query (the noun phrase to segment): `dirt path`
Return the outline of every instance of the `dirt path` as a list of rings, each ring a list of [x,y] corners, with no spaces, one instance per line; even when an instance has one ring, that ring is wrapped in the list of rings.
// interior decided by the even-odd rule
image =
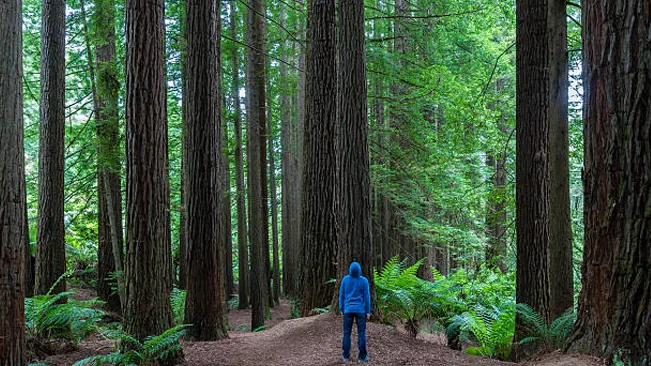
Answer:
[[[250,310],[233,310],[229,312],[231,328],[238,331],[230,331],[228,339],[214,342],[183,342],[185,358],[183,365],[256,366],[280,365],[285,366],[312,365],[316,366],[339,365],[347,364],[340,360],[341,346],[341,317],[330,314],[324,314],[307,318],[289,319],[290,305],[284,302],[271,311],[272,318],[266,322],[270,329],[255,333],[248,332],[250,319]],[[452,366],[470,365],[483,366],[506,366],[515,364],[471,356],[451,350],[440,343],[440,339],[426,337],[414,340],[390,327],[375,323],[368,323],[367,328],[369,353],[371,358],[369,365],[413,365]],[[111,342],[92,337],[80,345],[78,350],[67,354],[52,356],[40,361],[48,365],[71,365],[78,360],[96,354],[111,352]],[[589,366],[600,365],[587,357],[552,354],[539,360],[526,363],[526,366]],[[356,357],[356,335],[354,331],[352,359]]]

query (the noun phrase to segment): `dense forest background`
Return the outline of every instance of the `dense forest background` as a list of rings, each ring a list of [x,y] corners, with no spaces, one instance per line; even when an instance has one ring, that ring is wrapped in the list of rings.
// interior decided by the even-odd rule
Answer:
[[[372,286],[373,320],[403,326],[414,339],[420,333],[445,333],[449,348],[492,358],[515,360],[558,349],[591,353],[612,362],[650,363],[649,232],[650,42],[651,7],[642,0],[627,0],[618,5],[594,1],[504,0],[338,0],[125,0],[1,0],[4,62],[2,72],[2,167],[8,171],[2,201],[3,287],[21,289],[1,293],[0,364],[25,364],[24,342],[31,360],[43,356],[42,339],[65,338],[75,343],[96,331],[121,341],[121,360],[99,357],[86,362],[179,362],[181,338],[211,341],[228,337],[228,311],[251,309],[249,331],[263,331],[273,308],[288,300],[293,318],[338,311],[335,293],[352,260],[359,261]],[[84,287],[96,292],[99,300],[77,301],[73,293]],[[1,337],[23,326],[26,319],[26,338]],[[110,332],[92,325],[101,319],[112,324]]]

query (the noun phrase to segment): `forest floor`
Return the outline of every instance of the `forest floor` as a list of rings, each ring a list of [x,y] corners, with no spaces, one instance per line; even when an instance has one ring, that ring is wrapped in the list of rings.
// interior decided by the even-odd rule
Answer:
[[[268,330],[254,333],[248,331],[250,322],[250,310],[230,310],[229,317],[232,330],[228,339],[212,342],[183,342],[185,360],[182,365],[264,366],[275,365],[295,366],[302,365],[326,366],[347,364],[341,360],[341,317],[329,313],[305,318],[290,319],[290,304],[282,300],[281,305],[271,310],[271,319],[266,322]],[[444,337],[431,335],[420,335],[414,340],[395,328],[376,323],[367,323],[368,348],[371,359],[369,365],[412,365],[455,366],[468,365],[485,366],[516,365],[511,363],[473,356],[449,349],[444,344]],[[113,350],[112,341],[91,337],[79,345],[76,349],[64,354],[55,355],[39,361],[48,365],[70,365],[79,360],[93,355],[108,353]],[[586,356],[551,353],[520,365],[527,366],[597,366],[602,364]],[[352,360],[356,360],[356,335],[354,330]]]

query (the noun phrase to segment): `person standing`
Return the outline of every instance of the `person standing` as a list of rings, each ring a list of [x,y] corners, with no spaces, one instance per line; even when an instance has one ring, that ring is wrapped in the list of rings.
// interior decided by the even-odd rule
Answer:
[[[350,358],[351,342],[351,337],[353,322],[357,322],[358,336],[358,347],[359,351],[358,358],[359,362],[368,362],[369,358],[366,346],[366,323],[367,317],[370,313],[370,292],[368,279],[362,275],[361,265],[357,262],[352,262],[349,269],[349,274],[345,276],[341,282],[339,296],[339,308],[343,316],[343,323],[342,360],[347,362]]]

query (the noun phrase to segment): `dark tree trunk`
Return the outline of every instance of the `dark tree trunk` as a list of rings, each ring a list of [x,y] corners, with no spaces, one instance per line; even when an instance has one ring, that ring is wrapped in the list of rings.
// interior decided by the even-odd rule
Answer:
[[[487,166],[493,171],[490,181],[490,195],[488,199],[488,205],[486,221],[486,228],[488,240],[488,245],[486,251],[486,263],[493,268],[499,269],[502,273],[506,273],[506,265],[505,260],[507,247],[506,246],[506,202],[505,198],[506,192],[506,160],[503,152],[497,152],[497,159],[492,151],[487,157]]]
[[[269,256],[268,245],[266,197],[266,165],[264,164],[266,151],[264,142],[266,125],[265,116],[265,88],[264,19],[258,14],[264,14],[262,0],[250,0],[247,15],[247,44],[252,47],[247,49],[247,96],[246,100],[247,120],[247,152],[248,173],[249,213],[251,253],[251,271],[250,275],[252,315],[251,329],[256,329],[264,325],[264,308],[268,301],[268,286],[267,265]]]
[[[339,18],[338,47],[339,64],[338,73],[338,112],[339,120],[338,157],[339,177],[338,206],[339,214],[338,251],[338,280],[348,274],[348,267],[353,260],[361,264],[363,274],[369,279],[371,294],[375,294],[373,275],[373,254],[370,197],[370,169],[369,164],[366,71],[364,20],[364,3],[357,0],[340,0],[338,14]],[[338,297],[335,290],[334,308],[338,305]],[[375,306],[375,298],[371,302]]]
[[[227,331],[224,327],[222,305],[224,290],[223,270],[220,266],[221,247],[223,239],[221,218],[225,213],[224,200],[222,196],[224,166],[220,157],[221,142],[219,77],[220,33],[219,2],[215,0],[188,0],[186,9],[187,19],[187,35],[188,41],[186,74],[187,98],[187,139],[188,145],[186,195],[188,209],[187,214],[187,295],[184,322],[193,325],[189,332],[193,339],[203,341],[220,339],[227,336]]]
[[[232,47],[231,52],[231,66],[233,74],[232,87],[231,91],[234,107],[235,153],[236,185],[237,193],[236,197],[237,205],[238,227],[238,254],[239,286],[238,290],[239,298],[239,309],[245,309],[249,307],[249,287],[250,283],[249,276],[249,256],[246,214],[245,191],[244,179],[243,156],[242,148],[243,144],[242,133],[241,102],[239,94],[240,89],[239,76],[239,56],[237,47]],[[237,29],[236,2],[232,0],[230,12],[230,29],[232,39],[237,39]]]
[[[296,268],[297,262],[296,254],[298,245],[295,229],[295,222],[298,218],[298,214],[294,209],[297,205],[292,201],[296,199],[295,191],[295,183],[298,178],[295,161],[296,157],[296,147],[295,124],[292,120],[290,101],[287,94],[284,90],[280,95],[281,131],[281,169],[282,173],[281,188],[281,209],[283,269],[283,291],[286,296],[293,297],[297,295],[296,285],[297,281],[296,276],[298,272]],[[280,81],[283,85],[288,82],[287,55],[284,51],[281,55],[280,74]],[[280,21],[281,26],[285,27],[287,14],[284,5],[281,10]]]
[[[183,40],[180,45],[181,61],[182,97],[182,143],[180,195],[179,236],[179,251],[178,258],[179,264],[178,287],[183,290],[187,290],[187,199],[186,195],[187,173],[187,157],[188,153],[187,128],[187,104],[188,99],[187,76],[187,17],[185,7],[182,7],[180,20],[181,36]]]
[[[518,0],[517,6],[517,22],[516,47],[517,51],[516,144],[517,155],[516,174],[516,214],[517,250],[516,301],[530,306],[548,321],[550,294],[548,272],[548,215],[549,209],[548,130],[548,48],[546,35],[547,29],[547,0],[528,1]],[[517,317],[516,341],[522,339],[525,335],[522,328],[521,319]]]
[[[22,79],[22,1],[0,1],[0,48],[3,53],[0,59],[0,131],[0,198],[0,354],[0,365],[25,366],[25,353],[24,278],[26,213],[23,132]]]
[[[302,255],[301,294],[301,313],[306,317],[314,308],[324,307],[331,303],[335,285],[329,281],[337,276],[337,269],[335,263],[337,255],[336,199],[335,190],[337,180],[336,163],[336,137],[337,131],[336,114],[337,76],[335,58],[335,0],[313,0],[308,2],[308,19],[307,34],[308,46],[306,64],[306,84],[303,187],[301,229],[303,251]]]
[[[619,353],[623,361],[633,365],[647,365],[651,359],[651,254],[651,193],[649,189],[651,185],[651,53],[651,3],[643,0],[616,2],[585,0],[583,4],[584,78],[585,97],[583,118],[585,150],[584,193],[585,247],[582,271],[582,290],[579,300],[578,316],[571,349],[606,357],[611,364],[613,354]]]
[[[124,313],[124,330],[141,341],[151,335],[160,334],[172,325],[170,295],[172,284],[171,242],[170,233],[167,128],[166,118],[164,36],[164,0],[126,0],[126,110],[127,162],[126,166],[127,194],[126,200],[127,210],[127,246],[125,272],[126,284],[126,299]]]
[[[222,117],[221,151],[222,175],[221,173],[222,183],[222,189],[220,193],[222,196],[222,225],[223,229],[222,233],[223,239],[223,256],[221,256],[223,264],[224,291],[226,296],[225,301],[229,300],[231,296],[235,291],[233,272],[232,231],[231,206],[230,181],[230,161],[228,145],[228,129],[227,124]],[[218,80],[224,80],[221,76]],[[223,104],[225,103],[221,97]]]
[[[549,4],[548,20],[549,66],[549,170],[550,177],[549,192],[549,254],[550,290],[550,320],[556,319],[573,306],[574,300],[572,252],[572,234],[570,210],[569,165],[568,108],[568,76],[567,31],[566,0],[548,0]]]
[[[118,81],[115,46],[115,5],[113,0],[95,0],[94,28],[97,36],[96,42],[97,72],[95,95],[97,128],[98,172],[98,274],[97,285],[99,298],[107,302],[108,309],[121,313],[120,295],[112,289],[113,285],[108,279],[111,272],[123,270],[123,255],[122,200],[120,173],[120,163],[121,159],[118,108],[118,95],[120,86]]]
[[[267,130],[268,138],[269,172],[269,182],[271,214],[272,230],[272,253],[273,257],[272,268],[272,299],[275,305],[279,303],[280,289],[280,268],[279,253],[278,230],[278,221],[277,196],[274,151],[273,142],[274,138],[273,127],[273,118],[271,103],[269,82],[267,81],[268,85],[267,119],[268,128]]]
[[[64,144],[65,122],[65,0],[43,0],[42,8],[41,75],[39,156],[38,185],[38,205],[39,209],[38,220],[35,294],[45,294],[66,271],[64,220]],[[63,278],[54,289],[54,293],[65,291],[66,282]]]

